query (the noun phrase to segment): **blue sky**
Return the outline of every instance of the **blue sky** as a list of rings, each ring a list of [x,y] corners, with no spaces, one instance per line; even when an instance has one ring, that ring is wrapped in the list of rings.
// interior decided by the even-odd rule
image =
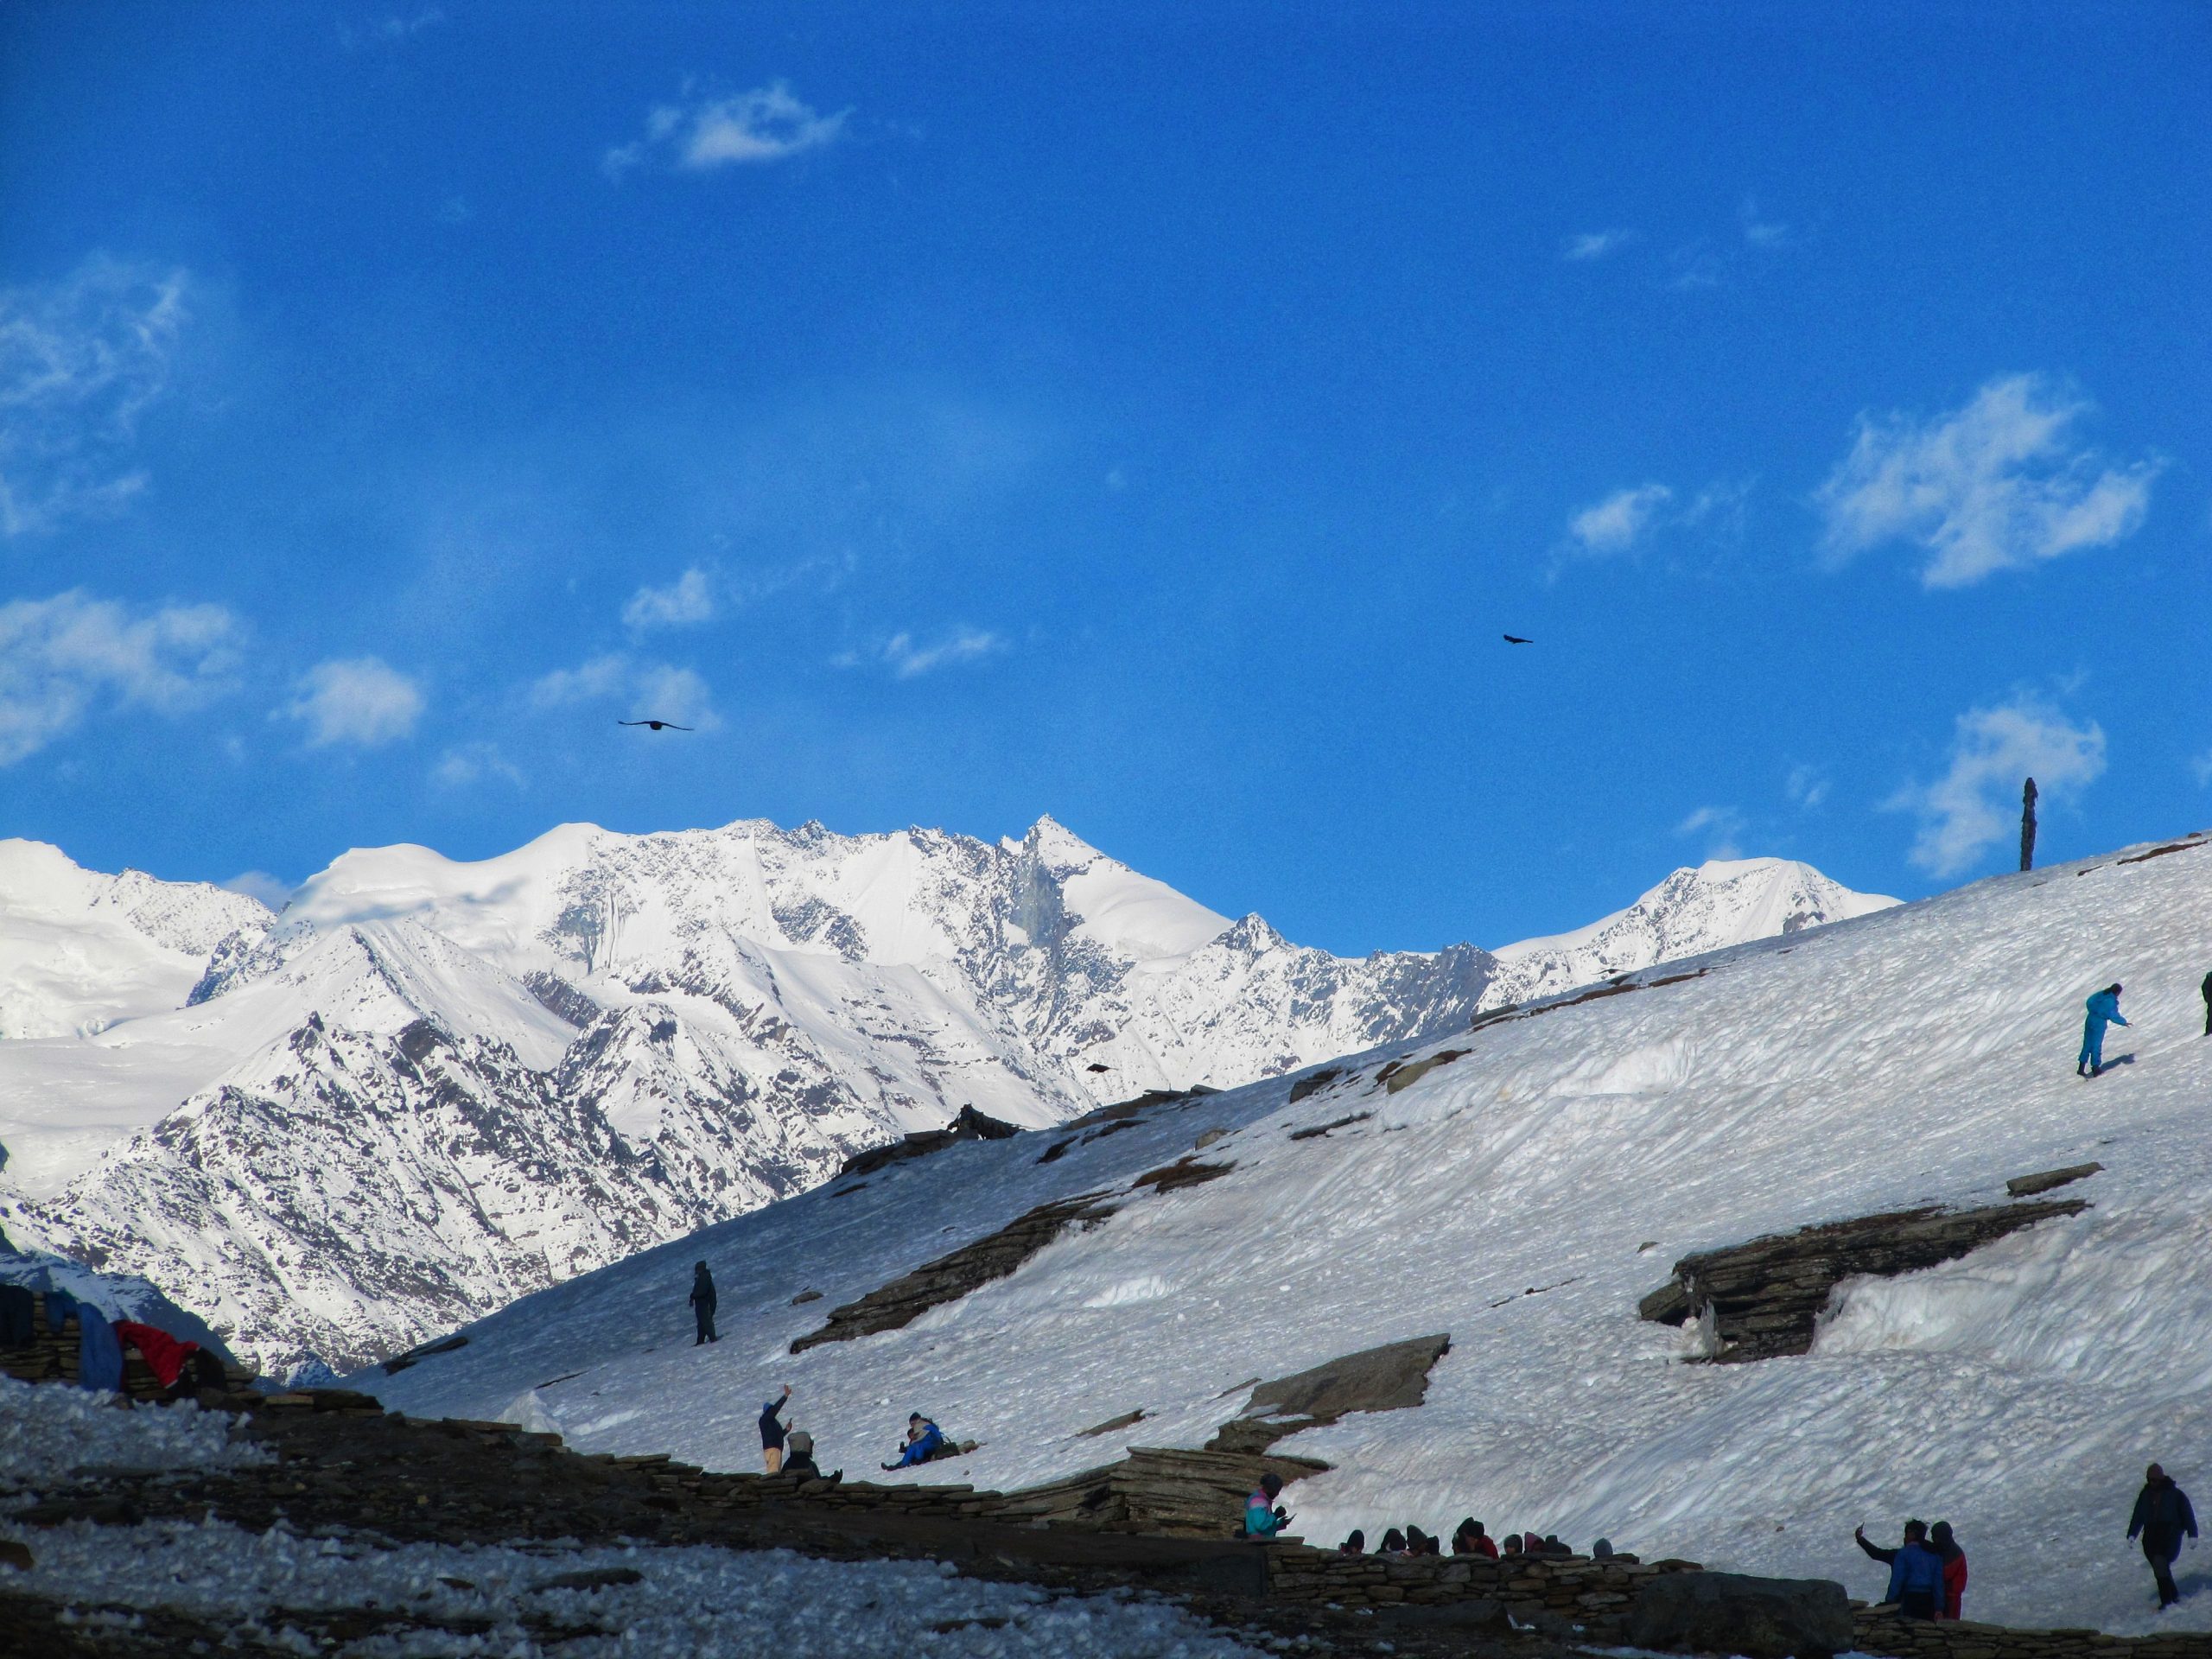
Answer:
[[[1801,856],[1856,887],[1913,896],[2006,866],[2020,774],[2043,781],[2045,855],[2069,856],[2212,822],[2212,14],[2200,5],[1300,7],[156,6],[29,3],[0,16],[0,832],[53,840],[92,867],[296,880],[347,846],[408,840],[480,857],[574,818],[640,830],[740,818],[1016,834],[1041,812],[1210,904],[1338,950],[1505,940],[1582,923],[1710,852]],[[613,722],[646,715],[702,728],[655,736]]]

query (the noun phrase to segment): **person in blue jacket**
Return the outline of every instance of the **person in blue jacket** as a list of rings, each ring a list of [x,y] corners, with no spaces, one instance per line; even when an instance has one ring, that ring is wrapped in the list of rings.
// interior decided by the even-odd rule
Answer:
[[[937,1425],[917,1412],[910,1414],[906,1442],[899,1460],[880,1465],[887,1471],[924,1463],[938,1454],[946,1444],[944,1437]]]
[[[2093,1077],[2099,1076],[2103,1069],[2101,1056],[2105,1032],[2108,1023],[2126,1027],[2130,1023],[2119,1011],[2119,999],[2124,987],[2117,982],[2088,998],[2082,1046],[2077,1061],[2077,1075]]]
[[[1944,1605],[1945,1568],[1944,1558],[1929,1545],[1926,1524],[1916,1519],[1906,1522],[1902,1546],[1893,1551],[1873,1544],[1866,1537],[1863,1526],[1855,1531],[1855,1541],[1869,1556],[1891,1565],[1891,1577],[1884,1601],[1894,1605],[1900,1617],[1932,1621],[1941,1618]]]

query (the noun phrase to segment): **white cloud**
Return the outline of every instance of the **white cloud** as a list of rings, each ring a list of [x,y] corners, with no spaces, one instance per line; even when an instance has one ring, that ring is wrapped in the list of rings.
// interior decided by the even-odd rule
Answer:
[[[1739,207],[1738,219],[1744,240],[1751,246],[1771,247],[1782,245],[1789,240],[1790,227],[1786,222],[1765,219],[1761,215],[1755,198],[1746,197]]]
[[[620,653],[609,653],[588,660],[577,668],[548,672],[531,684],[529,694],[531,703],[541,710],[575,707],[594,702],[615,703],[618,718],[664,720],[703,731],[717,729],[721,723],[712,706],[711,690],[703,678],[692,670],[660,662],[639,661]]]
[[[1785,794],[1792,803],[1802,810],[1809,811],[1816,809],[1825,801],[1831,786],[1830,779],[1815,766],[1802,764],[1793,767],[1785,782]]]
[[[1707,842],[1707,858],[1733,861],[1743,856],[1739,842],[1747,826],[1742,812],[1732,806],[1707,805],[1694,810],[1675,828],[1678,836],[1704,836]]]
[[[912,679],[947,666],[976,662],[1008,649],[1007,640],[996,632],[961,626],[927,645],[918,644],[912,633],[902,631],[893,635],[864,658],[860,653],[846,652],[833,659],[833,666],[854,667],[867,660],[882,663],[899,679]]]
[[[2195,758],[2190,765],[2199,786],[2212,786],[2212,749],[2209,749],[2202,754]]]
[[[1567,533],[1584,553],[1608,556],[1630,551],[1663,507],[1674,499],[1674,491],[1664,484],[1649,483],[1637,487],[1622,489],[1572,516]]]
[[[172,717],[203,705],[228,689],[245,632],[229,611],[218,605],[172,606],[135,615],[124,605],[73,590],[46,600],[16,600],[0,606],[0,766],[15,764],[76,728],[95,705],[146,709]]]
[[[1580,233],[1568,238],[1562,246],[1561,257],[1566,260],[1576,262],[1593,261],[1608,256],[1637,239],[1637,232],[1628,228],[1614,228],[1599,232]]]
[[[2076,727],[2046,701],[2025,694],[2005,704],[1972,709],[1957,719],[1949,770],[1933,784],[1908,785],[1884,804],[1885,810],[1911,811],[1922,820],[1910,857],[1914,863],[1941,878],[1967,870],[1993,846],[2011,841],[2017,832],[2023,781],[2034,777],[2042,803],[2063,803],[2096,779],[2106,768],[2106,736],[2094,721]]]
[[[247,870],[218,884],[221,888],[253,898],[273,911],[280,911],[289,903],[295,886],[264,870]]]
[[[661,588],[641,587],[626,603],[621,615],[625,626],[639,632],[652,628],[696,625],[713,619],[716,607],[707,574],[696,567],[686,569],[675,583]]]
[[[353,51],[373,46],[397,48],[447,21],[444,12],[434,4],[409,12],[385,14],[358,23],[341,22],[339,26],[339,39],[346,50]]]
[[[67,519],[114,513],[146,486],[147,475],[126,461],[139,416],[168,390],[178,334],[186,321],[187,275],[181,270],[161,273],[98,255],[59,283],[0,289],[0,536],[50,530]]]
[[[1964,407],[1924,423],[1906,413],[1860,416],[1853,448],[1815,498],[1827,516],[1826,543],[1834,563],[1891,540],[1911,543],[1929,555],[1921,574],[1923,585],[1931,588],[1967,586],[1999,570],[2027,567],[2081,548],[2109,545],[2135,532],[2147,512],[2150,486],[2164,463],[2153,460],[2109,467],[2097,450],[2075,443],[2071,431],[2092,404],[2038,374],[2019,374],[1991,380]]]
[[[276,713],[305,724],[311,748],[344,744],[366,747],[379,747],[410,735],[426,702],[419,682],[372,656],[356,658],[327,660],[311,668],[296,685],[297,696]]]
[[[487,741],[474,741],[446,749],[430,772],[434,781],[449,787],[467,787],[490,778],[502,780],[519,788],[526,782],[520,770],[505,759],[497,745]]]
[[[795,96],[781,80],[730,97],[658,106],[648,114],[645,137],[608,149],[601,160],[602,171],[614,179],[654,159],[685,170],[705,171],[727,165],[768,163],[830,144],[841,136],[849,109],[823,115]]]

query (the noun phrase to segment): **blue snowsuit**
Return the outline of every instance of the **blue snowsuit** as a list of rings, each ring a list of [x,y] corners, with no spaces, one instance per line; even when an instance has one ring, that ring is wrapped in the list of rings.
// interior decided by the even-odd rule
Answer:
[[[2114,1023],[2125,1027],[2130,1023],[2119,1012],[2118,999],[2111,991],[2100,991],[2087,999],[2083,1040],[2076,1069],[2085,1066],[2093,1071],[2101,1070],[2101,1054],[2105,1032],[2108,1024]]]
[[[906,1445],[901,1457],[895,1467],[902,1468],[920,1464],[927,1460],[945,1445],[944,1438],[937,1425],[925,1420],[921,1435]]]

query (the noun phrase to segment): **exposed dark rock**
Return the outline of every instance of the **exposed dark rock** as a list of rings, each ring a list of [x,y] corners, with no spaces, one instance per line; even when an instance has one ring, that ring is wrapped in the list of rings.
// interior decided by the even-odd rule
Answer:
[[[821,1300],[823,1293],[809,1287],[791,1299],[790,1306],[798,1306]]]
[[[1336,1129],[1345,1128],[1370,1120],[1374,1115],[1370,1112],[1359,1112],[1338,1118],[1324,1124],[1312,1126],[1291,1132],[1289,1138],[1294,1141],[1303,1141],[1325,1137]]]
[[[1654,1578],[1642,1587],[1627,1614],[1622,1638],[1628,1646],[1668,1651],[1747,1656],[1746,1659],[1827,1659],[1854,1647],[1852,1607],[1843,1586],[1827,1580],[1783,1580],[1705,1572],[1673,1573]]]
[[[524,976],[522,982],[541,1005],[566,1023],[580,1030],[590,1025],[603,1011],[594,1000],[566,980],[545,970],[534,970]]]
[[[1684,1257],[1675,1264],[1675,1281],[1645,1296],[1638,1305],[1642,1318],[1673,1323],[1692,1316],[1713,1321],[1715,1351],[1707,1357],[1726,1363],[1807,1352],[1835,1283],[1855,1275],[1892,1276],[1940,1265],[2037,1222],[2079,1213],[2089,1206],[2082,1199],[2009,1204],[1959,1211],[1932,1206],[1822,1224]]]
[[[1325,1088],[1344,1074],[1339,1068],[1325,1067],[1301,1078],[1292,1085],[1288,1096],[1288,1103],[1295,1104]]]
[[[898,1162],[934,1153],[962,1141],[1007,1139],[1021,1132],[1016,1126],[990,1117],[969,1105],[963,1105],[945,1128],[913,1132],[899,1141],[857,1152],[846,1159],[832,1179],[868,1173]]]
[[[1423,1403],[1430,1370],[1451,1346],[1448,1332],[1388,1344],[1341,1357],[1287,1377],[1256,1384],[1243,1413],[1220,1429],[1209,1444],[1209,1450],[1258,1453],[1291,1433],[1334,1422],[1350,1412],[1413,1408]]]
[[[1141,1408],[1137,1408],[1079,1432],[1084,1437],[1096,1437],[1131,1427],[1145,1419],[1147,1414]]]
[[[1381,1076],[1386,1085],[1386,1092],[1395,1094],[1434,1070],[1464,1057],[1470,1051],[1463,1049],[1451,1050],[1447,1049],[1410,1063],[1387,1067]]]
[[[2105,1166],[2100,1162],[2092,1162],[2012,1178],[2006,1181],[2007,1193],[2015,1198],[2033,1196],[2086,1178],[2102,1170]]]
[[[595,1590],[643,1582],[644,1574],[634,1567],[610,1567],[575,1571],[557,1574],[537,1581],[531,1586],[535,1591],[558,1589]]]
[[[1161,1192],[1206,1183],[1229,1174],[1236,1166],[1231,1163],[1211,1164],[1199,1162],[1194,1157],[1186,1156],[1173,1164],[1139,1175],[1132,1184],[1132,1192],[1135,1187],[1148,1185]]]
[[[2143,853],[2116,861],[2119,865],[2136,864],[2171,854],[2209,844],[2201,833],[2180,841],[2155,847]]]
[[[847,1340],[904,1326],[929,1309],[959,1299],[982,1285],[1011,1274],[1029,1258],[1073,1226],[1102,1221],[1114,1212],[1103,1192],[1090,1192],[1039,1205],[995,1231],[832,1311],[823,1328],[793,1340],[789,1351],[796,1354],[823,1343]]]
[[[394,1375],[430,1357],[456,1351],[468,1345],[470,1339],[466,1334],[456,1334],[441,1340],[420,1345],[384,1363],[382,1368],[386,1376]]]

